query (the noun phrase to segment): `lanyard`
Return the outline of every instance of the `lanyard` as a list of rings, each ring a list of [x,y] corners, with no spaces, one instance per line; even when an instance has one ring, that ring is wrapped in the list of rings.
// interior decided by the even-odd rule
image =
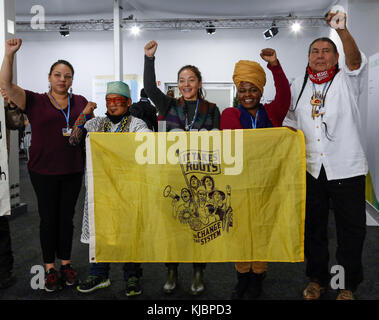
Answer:
[[[188,131],[192,129],[196,120],[198,113],[198,111],[199,99],[197,99],[196,107],[194,116],[190,125],[188,125],[188,111],[185,116],[186,116],[185,121],[185,130]]]
[[[49,93],[50,97],[52,98],[55,103],[59,108],[60,110],[63,114],[66,120],[66,124],[67,128],[69,128],[69,124],[70,110],[70,98],[68,94],[68,107],[67,116],[61,107],[54,98],[50,92]]]
[[[251,115],[252,124],[252,128],[255,129],[256,129],[257,125],[258,118],[259,114],[259,108],[256,114],[255,119],[254,118],[251,114],[250,117]]]

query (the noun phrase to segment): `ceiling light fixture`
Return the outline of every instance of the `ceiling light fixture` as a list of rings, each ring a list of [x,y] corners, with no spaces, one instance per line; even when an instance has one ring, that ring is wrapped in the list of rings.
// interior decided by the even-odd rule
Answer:
[[[65,37],[69,36],[69,27],[68,25],[64,23],[64,24],[61,25],[59,29],[60,30],[59,32],[61,36]]]
[[[298,22],[294,22],[291,26],[291,30],[295,33],[299,32],[300,31],[302,27],[300,23]]]
[[[137,26],[137,25],[133,25],[135,26],[132,26],[131,31],[132,34],[136,36],[140,33],[141,30],[140,27]]]
[[[210,23],[206,25],[206,30],[207,34],[214,34],[216,31],[216,29],[213,23],[211,21]]]
[[[264,39],[268,40],[272,38],[276,35],[277,35],[279,31],[277,27],[276,26],[275,22],[273,22],[271,28],[268,29],[263,32]]]

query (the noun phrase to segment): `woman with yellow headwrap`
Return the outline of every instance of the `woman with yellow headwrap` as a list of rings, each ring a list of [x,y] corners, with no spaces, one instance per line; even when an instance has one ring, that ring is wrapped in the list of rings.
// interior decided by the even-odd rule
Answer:
[[[271,70],[274,79],[276,91],[275,99],[270,103],[264,105],[260,103],[266,82],[266,75],[264,69],[257,62],[246,60],[241,60],[236,63],[233,76],[233,80],[236,86],[239,103],[238,108],[228,108],[224,110],[221,116],[220,129],[251,129],[277,127],[281,125],[288,111],[290,104],[291,95],[289,83],[277,58],[275,50],[271,49],[263,49],[260,55],[264,61],[268,63],[267,67]],[[246,292],[249,299],[255,299],[261,294],[262,288],[262,282],[265,276],[267,268],[267,262],[240,262],[235,264],[237,275],[237,284],[233,292],[232,299],[241,299]]]
[[[243,129],[260,128],[277,127],[282,125],[282,122],[289,108],[291,97],[289,83],[278,60],[274,49],[263,49],[260,54],[263,60],[268,63],[267,67],[272,71],[276,90],[276,95],[274,100],[270,103],[264,105],[260,103],[266,82],[266,75],[264,70],[259,63],[247,60],[241,60],[236,63],[233,76],[233,80],[236,86],[239,103],[238,108],[227,108],[222,112],[220,129]]]

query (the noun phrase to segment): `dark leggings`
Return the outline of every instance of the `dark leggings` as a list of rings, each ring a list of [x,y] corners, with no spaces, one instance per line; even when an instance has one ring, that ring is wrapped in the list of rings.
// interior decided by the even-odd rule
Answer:
[[[63,175],[42,175],[29,171],[32,184],[37,197],[39,216],[40,214],[40,239],[44,264],[54,263],[55,258],[63,260],[70,260],[71,255],[73,232],[73,218],[75,211],[75,206],[81,189],[83,173],[78,173]]]

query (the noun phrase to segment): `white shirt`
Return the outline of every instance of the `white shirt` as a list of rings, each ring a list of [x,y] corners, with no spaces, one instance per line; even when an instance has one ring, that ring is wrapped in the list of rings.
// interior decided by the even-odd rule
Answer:
[[[128,116],[132,118],[131,119],[129,128],[129,132],[151,132],[146,123],[142,120],[138,118],[132,116]],[[104,120],[105,117],[96,117],[86,122],[84,127],[87,131],[88,132],[98,132],[100,123]],[[111,121],[109,122],[110,126],[110,131],[114,133],[117,129],[120,123],[114,124]]]
[[[302,130],[305,136],[306,150],[306,169],[314,178],[318,178],[323,164],[328,180],[344,179],[367,174],[368,168],[366,157],[360,141],[359,131],[360,119],[358,100],[361,89],[361,78],[367,62],[365,55],[361,51],[362,62],[359,70],[350,71],[345,63],[335,77],[326,95],[324,108],[325,114],[322,120],[321,116],[312,118],[312,107],[310,103],[314,88],[312,82],[308,79],[305,87],[296,109],[294,110],[305,77],[296,78],[291,87],[291,106],[283,122],[283,126],[290,126]],[[316,91],[322,92],[324,84],[316,85]],[[326,135],[325,125],[321,123],[326,122],[329,141]]]

